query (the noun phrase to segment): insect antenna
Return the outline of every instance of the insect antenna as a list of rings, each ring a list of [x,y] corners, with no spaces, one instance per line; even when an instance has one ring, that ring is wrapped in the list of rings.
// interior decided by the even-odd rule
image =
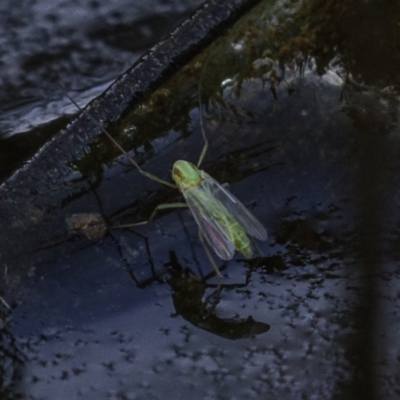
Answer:
[[[203,147],[198,160],[197,167],[201,167],[200,166],[203,160],[208,149],[209,145],[208,139],[205,130],[202,109],[202,96],[201,98],[202,85],[204,76],[204,72],[206,69],[210,60],[210,55],[209,55],[206,60],[200,74],[198,89],[198,97],[200,125],[200,128],[202,135],[204,143]]]

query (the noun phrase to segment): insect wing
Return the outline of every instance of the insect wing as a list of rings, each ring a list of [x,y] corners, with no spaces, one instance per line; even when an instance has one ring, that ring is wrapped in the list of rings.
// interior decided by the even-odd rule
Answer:
[[[243,227],[247,234],[259,240],[267,240],[267,232],[265,228],[247,208],[234,196],[214,179],[202,170],[203,181],[202,185],[205,190],[210,192],[212,197],[220,202],[239,223]]]
[[[200,186],[186,190],[183,194],[190,210],[194,216],[195,220],[199,227],[201,233],[210,247],[214,250],[218,257],[224,260],[229,260],[233,257],[235,250],[234,244],[229,236],[228,231],[219,223],[219,219],[214,218],[216,210],[220,204],[210,197],[210,193],[206,191]]]

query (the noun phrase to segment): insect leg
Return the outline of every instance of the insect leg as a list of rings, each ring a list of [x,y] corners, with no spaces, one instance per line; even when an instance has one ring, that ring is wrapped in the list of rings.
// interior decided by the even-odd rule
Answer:
[[[142,225],[144,225],[152,221],[155,217],[157,213],[161,210],[176,208],[187,208],[187,204],[185,203],[164,203],[166,204],[161,204],[156,207],[148,220],[139,222],[137,223],[129,224],[125,224],[111,227],[114,229],[124,229]]]
[[[71,97],[63,90],[60,88],[58,89],[82,112],[97,126],[100,128],[100,129],[111,141],[121,152],[123,154],[127,156],[129,160],[132,164],[139,172],[141,174],[159,183],[176,189],[176,185],[162,179],[148,172],[143,170],[127,153],[123,148],[111,135],[104,127],[104,126],[97,121],[87,112],[79,106],[75,100]]]
[[[208,296],[205,300],[205,304],[211,304],[211,306],[209,310],[209,314],[212,314],[216,307],[219,301],[219,296],[221,292],[222,286],[222,275],[213,258],[209,250],[209,248],[207,244],[204,239],[203,235],[200,229],[199,230],[199,236],[200,242],[201,242],[206,254],[216,273],[217,277],[217,287],[215,291]]]
[[[11,308],[7,302],[3,299],[4,298],[0,296],[0,301],[4,306],[10,310],[11,310]]]
[[[209,250],[209,248],[207,244],[204,239],[204,237],[200,229],[199,230],[199,238],[202,245],[205,251],[207,256],[215,271],[218,278],[218,288],[220,288],[221,284],[222,275],[213,258]]]

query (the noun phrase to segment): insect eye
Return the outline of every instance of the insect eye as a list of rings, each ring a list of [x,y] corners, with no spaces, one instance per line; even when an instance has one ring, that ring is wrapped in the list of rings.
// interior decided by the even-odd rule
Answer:
[[[182,178],[183,176],[183,175],[180,169],[176,168],[173,168],[173,176],[175,176],[179,178]]]

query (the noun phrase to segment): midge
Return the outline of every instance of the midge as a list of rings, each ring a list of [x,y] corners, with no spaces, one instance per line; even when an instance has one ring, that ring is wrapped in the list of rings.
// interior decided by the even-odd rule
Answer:
[[[185,198],[186,202],[196,221],[199,228],[199,237],[205,239],[207,243],[222,260],[229,260],[233,258],[235,251],[239,251],[247,258],[251,258],[253,254],[253,249],[250,236],[260,240],[267,240],[267,233],[264,227],[244,205],[227,190],[209,175],[188,161],[179,160],[174,163],[172,177],[178,188]],[[215,268],[218,275],[220,275],[219,269]]]
[[[164,185],[178,189],[182,194],[186,203],[171,203],[158,205],[147,221],[126,225],[120,225],[113,228],[127,228],[145,224],[153,220],[157,212],[164,209],[188,207],[192,214],[199,228],[199,236],[208,257],[219,279],[223,277],[209,252],[207,245],[214,251],[217,256],[223,260],[229,260],[233,258],[235,251],[242,253],[245,258],[251,258],[254,253],[251,237],[263,241],[267,240],[267,233],[265,228],[247,208],[233,195],[207,173],[199,169],[208,148],[208,142],[203,125],[202,117],[200,117],[200,125],[204,143],[197,165],[184,160],[179,160],[174,163],[172,170],[172,178],[175,184],[171,183],[143,170],[126,152],[104,127],[86,112],[88,116],[130,161],[141,174]],[[66,94],[78,109],[82,110],[76,102]]]

